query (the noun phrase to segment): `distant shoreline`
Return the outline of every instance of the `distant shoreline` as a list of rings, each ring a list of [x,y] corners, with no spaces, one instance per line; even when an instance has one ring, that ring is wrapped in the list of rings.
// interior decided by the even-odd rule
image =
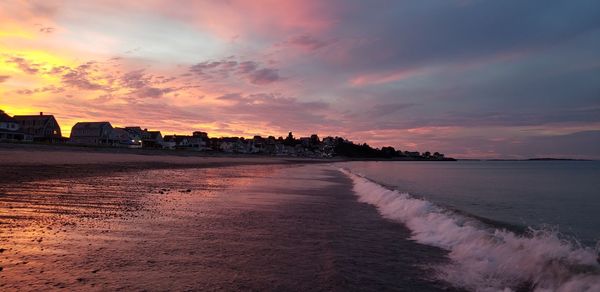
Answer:
[[[597,161],[599,160],[587,159],[586,159],[564,158],[527,158],[523,159],[455,159],[458,161],[504,161],[508,162],[513,161],[517,162],[522,161],[520,162],[527,161]]]
[[[515,159],[503,159],[447,158],[443,160],[433,160],[419,159],[407,157],[382,158],[360,157],[345,157],[339,156],[331,158],[318,158],[294,156],[256,154],[230,153],[214,151],[197,151],[182,149],[171,150],[163,149],[133,148],[126,148],[95,146],[91,146],[64,144],[47,144],[13,143],[6,143],[2,142],[0,145],[0,151],[7,150],[40,151],[67,151],[72,152],[95,153],[130,154],[148,156],[165,156],[188,157],[202,157],[207,158],[211,157],[230,158],[239,158],[272,159],[312,161],[334,162],[351,161],[421,161],[425,162],[436,161],[531,161],[599,161],[592,159],[562,158],[547,157]]]
[[[238,153],[230,153],[215,151],[198,151],[183,149],[177,149],[173,150],[165,149],[133,148],[124,148],[104,146],[91,146],[64,144],[48,144],[0,143],[0,152],[4,150],[31,151],[29,152],[44,151],[48,152],[55,151],[89,153],[129,154],[132,155],[155,156],[191,157],[216,158],[238,158],[271,159],[291,160],[289,161],[299,160],[309,162],[319,161],[326,162],[357,161],[453,161],[457,159],[449,158],[445,158],[441,160],[421,159],[409,157],[396,157],[390,158],[368,157],[353,157],[337,156],[329,158],[320,158],[297,156],[256,154]]]

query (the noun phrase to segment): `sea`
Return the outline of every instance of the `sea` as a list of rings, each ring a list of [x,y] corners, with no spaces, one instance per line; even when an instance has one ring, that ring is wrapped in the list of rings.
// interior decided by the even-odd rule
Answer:
[[[339,163],[340,170],[352,178],[358,200],[375,206],[382,217],[406,226],[411,230],[411,240],[447,250],[450,263],[437,268],[438,277],[455,286],[474,291],[530,290],[537,291],[600,291],[599,257],[600,225],[600,161],[468,161],[446,162],[380,162],[368,161]]]

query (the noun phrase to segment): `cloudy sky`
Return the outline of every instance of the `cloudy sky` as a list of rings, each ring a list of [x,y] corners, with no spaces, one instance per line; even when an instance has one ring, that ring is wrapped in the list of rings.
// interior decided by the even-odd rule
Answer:
[[[10,114],[54,113],[67,136],[76,121],[109,121],[115,126],[138,125],[168,134],[205,130],[212,136],[286,135],[291,130],[298,136],[316,133],[321,136],[338,135],[376,146],[392,145],[401,150],[439,151],[460,158],[516,158],[536,156],[600,158],[600,1],[522,1],[446,0],[392,1],[248,0],[50,1],[0,0],[0,108]]]

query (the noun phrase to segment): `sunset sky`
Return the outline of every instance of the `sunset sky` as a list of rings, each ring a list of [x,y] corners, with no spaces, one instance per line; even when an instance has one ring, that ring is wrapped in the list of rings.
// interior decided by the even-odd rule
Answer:
[[[536,156],[600,158],[600,1],[487,1],[479,0],[359,1],[282,0],[168,1],[79,0],[51,1],[0,0],[0,108],[12,115],[43,112],[56,115],[65,136],[76,121],[109,121],[115,126],[138,126],[159,130],[164,134],[187,134],[198,129],[212,136],[286,135],[289,130],[300,136],[312,134],[337,135],[378,147],[390,145],[402,150],[439,151],[458,158],[518,158]]]

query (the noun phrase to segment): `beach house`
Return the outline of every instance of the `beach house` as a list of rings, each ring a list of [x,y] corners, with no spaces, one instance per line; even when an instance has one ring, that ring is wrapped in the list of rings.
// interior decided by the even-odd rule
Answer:
[[[163,141],[164,143],[163,137],[160,131],[147,131],[145,128],[144,131],[142,141],[142,148],[163,148]]]
[[[37,115],[16,115],[12,118],[20,125],[21,131],[33,137],[33,141],[38,142],[46,142],[53,143],[62,142],[63,140],[60,127],[57,121],[53,115],[44,115],[42,111]]]
[[[114,146],[132,148],[137,148],[141,147],[141,143],[139,143],[139,140],[136,140],[137,137],[129,131],[128,131],[124,128],[120,128],[117,127],[113,128],[113,137],[116,143],[116,145]]]
[[[190,142],[191,136],[183,135],[165,135],[163,138],[163,144],[165,148],[172,149],[178,148],[179,149],[192,147]]]
[[[72,127],[70,138],[70,142],[74,144],[91,145],[114,145],[116,142],[116,137],[114,136],[113,129],[112,125],[108,122],[78,122]]]
[[[128,132],[131,138],[134,142],[135,147],[141,147],[142,145],[142,139],[145,138],[149,138],[149,135],[147,135],[147,129],[146,131],[141,129],[141,127],[137,126],[133,127],[125,127],[124,130]]]

